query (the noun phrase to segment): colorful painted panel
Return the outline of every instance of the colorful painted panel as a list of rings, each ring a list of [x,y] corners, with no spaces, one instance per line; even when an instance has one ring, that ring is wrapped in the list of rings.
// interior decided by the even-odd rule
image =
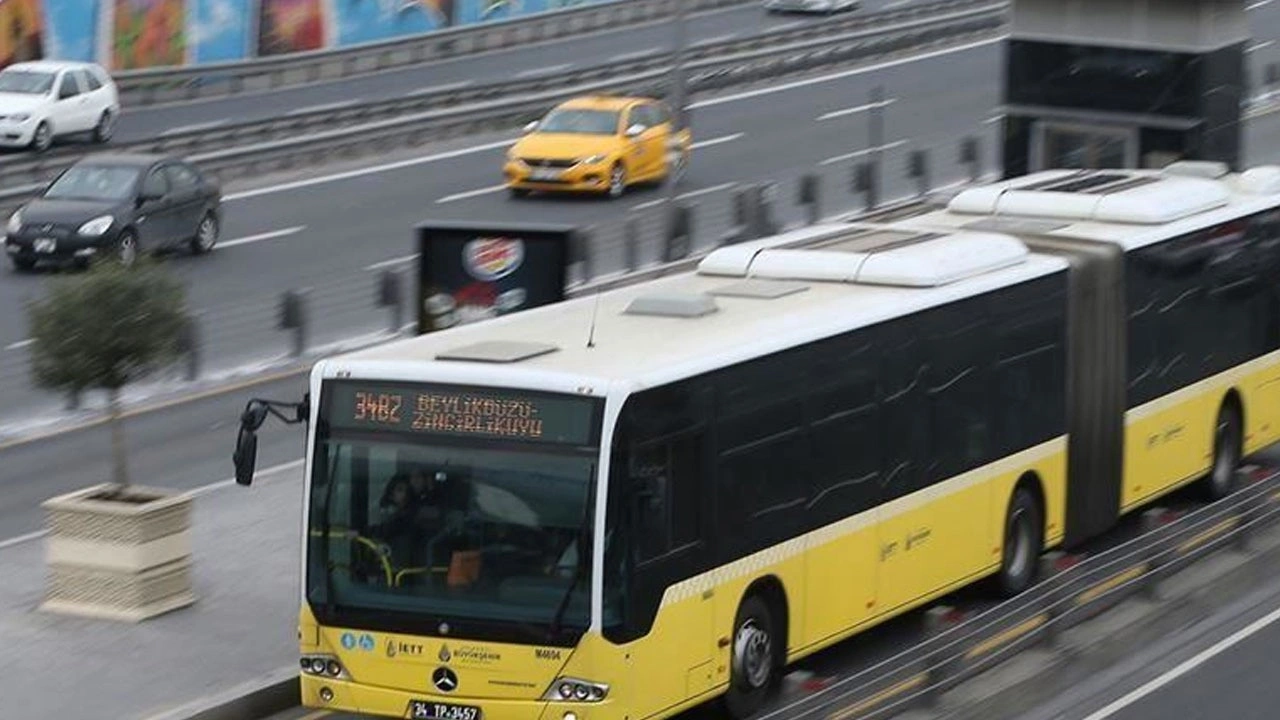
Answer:
[[[45,33],[40,0],[0,0],[0,68],[19,61],[38,59],[44,56],[45,48]]]
[[[531,14],[620,0],[453,0],[458,4],[455,25],[463,25],[508,19]]]
[[[97,31],[101,14],[106,7],[103,0],[43,0],[46,29],[43,51],[47,57],[69,60],[98,61],[98,40]],[[10,0],[2,0],[6,5]]]
[[[235,61],[251,56],[250,35],[251,15],[257,3],[252,0],[194,0],[188,19],[190,51],[190,62],[197,63]]]
[[[334,0],[333,6],[336,29],[336,45],[343,46],[423,33],[449,26],[453,0]]]
[[[260,0],[260,15],[258,39],[258,55],[265,56],[319,49],[326,45],[324,9],[320,0]],[[349,0],[337,0],[344,3]]]
[[[114,70],[183,65],[186,61],[186,4],[184,0],[115,0],[115,10],[111,66]]]

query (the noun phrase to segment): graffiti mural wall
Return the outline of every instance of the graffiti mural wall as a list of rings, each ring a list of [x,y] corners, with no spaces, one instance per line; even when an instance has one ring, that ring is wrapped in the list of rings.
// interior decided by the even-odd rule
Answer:
[[[585,5],[628,0],[0,0],[0,67],[28,59],[50,58],[99,62],[110,69],[121,70],[237,61],[260,57],[381,41],[454,27],[496,21]]]

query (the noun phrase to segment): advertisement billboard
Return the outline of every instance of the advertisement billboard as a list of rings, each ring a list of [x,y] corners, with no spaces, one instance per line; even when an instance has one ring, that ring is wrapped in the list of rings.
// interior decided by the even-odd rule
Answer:
[[[458,221],[430,221],[418,226],[419,271],[417,299],[418,311],[418,333],[422,334],[563,300],[571,243],[575,229],[568,226],[493,223]]]

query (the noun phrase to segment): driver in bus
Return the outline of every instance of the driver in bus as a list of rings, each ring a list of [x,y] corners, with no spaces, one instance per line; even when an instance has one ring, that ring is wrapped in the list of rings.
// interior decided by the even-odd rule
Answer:
[[[417,507],[409,475],[398,473],[388,481],[379,504],[382,518],[372,529],[372,533],[389,547],[393,564],[403,567],[412,563],[420,532],[416,522],[415,513]]]

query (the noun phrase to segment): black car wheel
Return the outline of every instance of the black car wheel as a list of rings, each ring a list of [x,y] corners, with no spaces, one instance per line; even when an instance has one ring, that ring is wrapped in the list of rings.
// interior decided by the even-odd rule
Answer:
[[[105,110],[100,117],[98,122],[94,129],[94,141],[100,144],[108,142],[111,138],[114,132],[116,121],[114,113],[109,110]]]
[[[216,245],[219,235],[219,226],[218,221],[214,213],[210,212],[203,216],[191,241],[191,249],[194,254],[204,254],[213,250]]]
[[[47,121],[41,121],[34,132],[30,146],[35,152],[44,152],[51,146],[53,138],[52,130]]]
[[[140,250],[137,235],[131,230],[123,230],[116,242],[115,251],[116,256],[119,262],[126,267],[130,267],[135,264]]]

